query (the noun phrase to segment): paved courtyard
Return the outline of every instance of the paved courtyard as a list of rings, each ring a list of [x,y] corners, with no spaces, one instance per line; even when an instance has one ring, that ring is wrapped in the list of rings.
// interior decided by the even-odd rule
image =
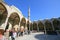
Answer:
[[[22,36],[16,38],[16,40],[60,40],[60,35],[45,35],[38,33],[31,33],[30,35],[26,35]]]

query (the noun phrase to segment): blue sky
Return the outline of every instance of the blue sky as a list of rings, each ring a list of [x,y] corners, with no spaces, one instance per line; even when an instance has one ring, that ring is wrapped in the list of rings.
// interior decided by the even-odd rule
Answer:
[[[28,7],[30,7],[30,17],[31,21],[43,19],[50,18],[48,19],[55,17],[57,18],[60,17],[60,0],[5,0],[5,2],[9,5],[13,5],[20,9],[22,12],[24,16],[28,18]]]

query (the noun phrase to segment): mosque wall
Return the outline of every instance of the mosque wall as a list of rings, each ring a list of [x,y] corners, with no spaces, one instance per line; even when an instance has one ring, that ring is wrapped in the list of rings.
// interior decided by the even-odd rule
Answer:
[[[23,21],[23,24],[25,20],[25,26],[27,23],[28,19],[23,16],[22,12],[19,9],[12,5],[12,6],[7,5],[6,3],[3,2],[0,2],[0,5],[2,4],[5,8],[7,12],[6,12],[6,19],[5,19],[5,22],[1,23],[0,27],[3,28],[5,30],[6,27],[7,25],[8,24],[9,25],[9,28],[8,29],[11,30],[12,27],[13,25],[13,23],[15,23],[16,21],[19,20],[19,23],[15,25],[14,26],[13,28],[16,28],[16,25],[19,26],[19,27],[17,27],[18,29],[21,26],[21,21]],[[3,10],[1,10],[1,8],[0,8],[0,11],[3,11]],[[15,14],[17,14],[16,16]],[[3,21],[4,19],[2,19]],[[13,20],[12,22],[11,20]],[[14,20],[15,22],[13,22]],[[9,20],[10,20],[10,23]],[[11,17],[11,16],[13,16]],[[18,18],[18,17],[20,17]],[[22,19],[24,19],[22,20]],[[0,6],[1,7],[1,6]],[[2,8],[3,9],[3,8]],[[1,13],[0,13],[1,14]],[[3,14],[3,13],[2,13]],[[18,15],[18,16],[17,16]],[[3,16],[2,16],[3,17]],[[23,26],[23,25],[22,26]]]

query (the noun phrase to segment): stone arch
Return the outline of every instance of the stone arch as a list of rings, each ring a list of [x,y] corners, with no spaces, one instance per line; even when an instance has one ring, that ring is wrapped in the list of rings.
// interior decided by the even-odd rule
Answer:
[[[60,21],[56,19],[55,18],[52,22],[55,30],[60,30]]]
[[[52,31],[53,30],[51,22],[48,20],[45,21],[45,26],[47,31]]]
[[[31,32],[33,29],[33,25],[34,24],[30,23],[30,28]]]
[[[13,12],[10,16],[8,20],[8,22],[12,24],[12,29],[15,25],[19,25],[20,19],[19,15],[15,12]]]
[[[0,25],[2,25],[6,20],[8,13],[6,8],[3,3],[0,2]]]
[[[38,23],[39,31],[44,31],[44,25],[40,20]]]
[[[33,24],[28,21],[27,20],[27,24],[26,24],[29,31],[29,25],[30,27],[30,31]]]
[[[23,17],[21,20],[20,26],[24,26],[25,28],[26,24],[26,19]]]
[[[33,22],[33,30],[36,30],[37,32],[37,23],[35,22]]]

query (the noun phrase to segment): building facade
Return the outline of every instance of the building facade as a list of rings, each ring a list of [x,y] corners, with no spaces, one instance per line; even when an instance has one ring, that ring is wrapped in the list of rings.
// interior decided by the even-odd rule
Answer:
[[[24,28],[27,27],[28,21],[29,20],[25,17],[23,15],[21,11],[13,5],[11,6],[7,5],[5,2],[1,1],[0,2],[0,28],[3,28],[5,31],[5,29],[12,30],[10,29],[15,28],[15,30],[21,29],[20,28],[22,25]],[[30,21],[29,21],[30,23],[32,22]]]

